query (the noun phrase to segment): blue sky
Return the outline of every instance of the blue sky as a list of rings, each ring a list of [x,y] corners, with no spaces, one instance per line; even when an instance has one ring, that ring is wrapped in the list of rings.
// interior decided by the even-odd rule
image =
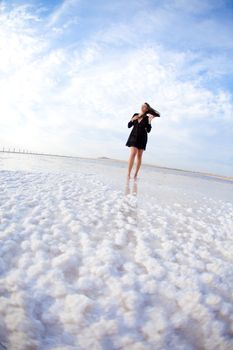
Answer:
[[[125,144],[131,130],[126,127],[132,115],[140,110],[141,103],[147,101],[162,114],[153,120],[146,150],[143,155],[143,162],[164,166],[233,176],[233,43],[232,39],[233,25],[233,2],[229,0],[167,0],[162,1],[150,0],[106,0],[92,1],[84,0],[46,1],[0,1],[0,89],[1,93],[0,116],[0,147],[18,147],[36,151],[91,157],[105,156],[128,161],[129,149]]]

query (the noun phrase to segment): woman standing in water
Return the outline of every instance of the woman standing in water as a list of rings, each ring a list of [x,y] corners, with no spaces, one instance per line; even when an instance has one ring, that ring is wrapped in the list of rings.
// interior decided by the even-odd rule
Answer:
[[[137,175],[140,168],[143,151],[146,150],[147,138],[147,133],[149,133],[152,127],[151,124],[152,119],[156,117],[160,117],[160,114],[154,109],[146,102],[142,104],[140,113],[134,113],[131,119],[128,123],[128,128],[133,127],[127,141],[125,145],[130,147],[130,155],[128,165],[128,178],[130,178],[130,174],[134,163],[135,156],[137,155],[137,159],[136,170],[134,176],[135,180],[137,177]]]

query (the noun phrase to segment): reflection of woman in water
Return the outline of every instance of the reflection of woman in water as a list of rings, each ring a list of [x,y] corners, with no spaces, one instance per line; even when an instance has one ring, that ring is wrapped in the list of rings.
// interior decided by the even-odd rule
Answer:
[[[135,156],[137,155],[137,159],[136,170],[134,176],[135,180],[141,165],[142,154],[144,150],[146,150],[147,139],[147,135],[151,130],[152,127],[151,124],[152,119],[156,117],[160,117],[160,114],[154,109],[146,102],[141,106],[141,113],[134,113],[131,119],[128,123],[128,128],[133,127],[127,141],[125,145],[130,147],[130,155],[128,165],[128,178],[130,178],[130,174],[134,163]]]

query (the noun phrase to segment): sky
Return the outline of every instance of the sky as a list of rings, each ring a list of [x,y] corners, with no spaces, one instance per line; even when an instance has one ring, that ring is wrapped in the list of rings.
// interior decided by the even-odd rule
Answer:
[[[0,1],[0,149],[17,148],[38,152],[85,157],[108,157],[128,161],[130,149],[125,144],[132,129],[128,129],[128,123],[134,113],[139,112],[142,104],[147,102],[162,114],[160,118],[154,118],[142,162],[161,166],[233,176],[233,0],[105,0],[13,1]]]

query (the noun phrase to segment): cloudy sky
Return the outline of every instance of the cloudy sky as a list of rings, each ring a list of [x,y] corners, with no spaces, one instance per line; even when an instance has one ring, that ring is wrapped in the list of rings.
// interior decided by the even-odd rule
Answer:
[[[140,111],[141,104],[146,101],[161,113],[161,117],[153,120],[146,150],[143,155],[143,162],[164,166],[233,176],[233,2],[229,0],[107,0],[21,0],[0,2],[0,148],[24,148],[33,151],[89,157],[105,156],[128,161],[129,149],[125,144],[131,130],[126,126],[133,114]]]

